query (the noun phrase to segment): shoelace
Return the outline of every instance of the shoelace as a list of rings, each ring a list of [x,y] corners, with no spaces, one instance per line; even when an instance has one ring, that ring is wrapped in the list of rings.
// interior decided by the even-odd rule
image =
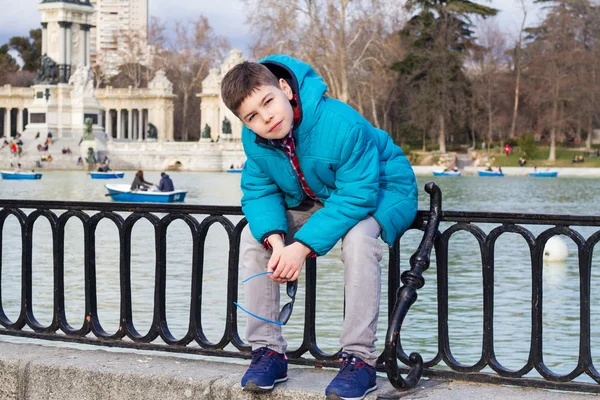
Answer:
[[[336,378],[341,380],[350,381],[354,378],[356,371],[360,368],[364,368],[366,364],[362,361],[357,362],[355,357],[350,358],[350,355],[347,353],[342,353],[340,357],[342,364]]]
[[[266,369],[267,366],[270,360],[269,356],[275,353],[274,352],[265,348],[261,348],[252,353],[252,357],[250,365],[250,369],[255,370]]]

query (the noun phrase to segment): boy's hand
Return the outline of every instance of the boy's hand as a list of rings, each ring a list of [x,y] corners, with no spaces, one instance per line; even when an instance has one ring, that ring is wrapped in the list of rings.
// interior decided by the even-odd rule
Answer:
[[[295,242],[281,249],[273,250],[273,254],[268,264],[268,270],[274,273],[268,277],[276,282],[281,283],[297,280],[299,276],[306,258],[310,254],[310,250],[300,242]]]

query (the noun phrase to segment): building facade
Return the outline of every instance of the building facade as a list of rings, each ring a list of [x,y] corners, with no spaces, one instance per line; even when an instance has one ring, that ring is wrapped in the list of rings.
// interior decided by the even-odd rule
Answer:
[[[100,65],[107,76],[117,75],[119,66],[129,61],[128,56],[135,57],[135,61],[145,65],[149,63],[149,52],[147,44],[148,18],[148,0],[89,0],[96,11],[94,22],[95,27],[91,29],[91,65]]]

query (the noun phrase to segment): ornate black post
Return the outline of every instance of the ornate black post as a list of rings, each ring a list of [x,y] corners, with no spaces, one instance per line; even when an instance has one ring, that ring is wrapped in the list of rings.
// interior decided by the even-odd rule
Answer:
[[[419,382],[423,369],[423,360],[420,354],[414,352],[409,355],[410,370],[406,378],[402,378],[397,363],[397,355],[400,338],[400,331],[405,317],[410,307],[417,299],[417,290],[424,286],[425,282],[422,273],[430,266],[430,255],[438,230],[441,214],[441,189],[433,182],[428,182],[425,186],[425,191],[430,194],[430,212],[424,235],[417,250],[410,259],[410,270],[404,272],[401,276],[403,286],[396,292],[396,301],[386,336],[384,356],[385,369],[391,383],[396,389],[404,391],[413,388]],[[381,396],[378,398],[399,398],[396,396]]]

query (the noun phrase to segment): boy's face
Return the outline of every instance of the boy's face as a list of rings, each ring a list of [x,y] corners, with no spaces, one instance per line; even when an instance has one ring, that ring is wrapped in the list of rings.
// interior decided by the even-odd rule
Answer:
[[[268,139],[281,139],[289,133],[292,127],[294,114],[290,101],[293,97],[293,93],[290,87],[284,79],[279,79],[279,87],[264,85],[257,87],[242,103],[238,111],[240,118],[244,125],[263,138]]]

